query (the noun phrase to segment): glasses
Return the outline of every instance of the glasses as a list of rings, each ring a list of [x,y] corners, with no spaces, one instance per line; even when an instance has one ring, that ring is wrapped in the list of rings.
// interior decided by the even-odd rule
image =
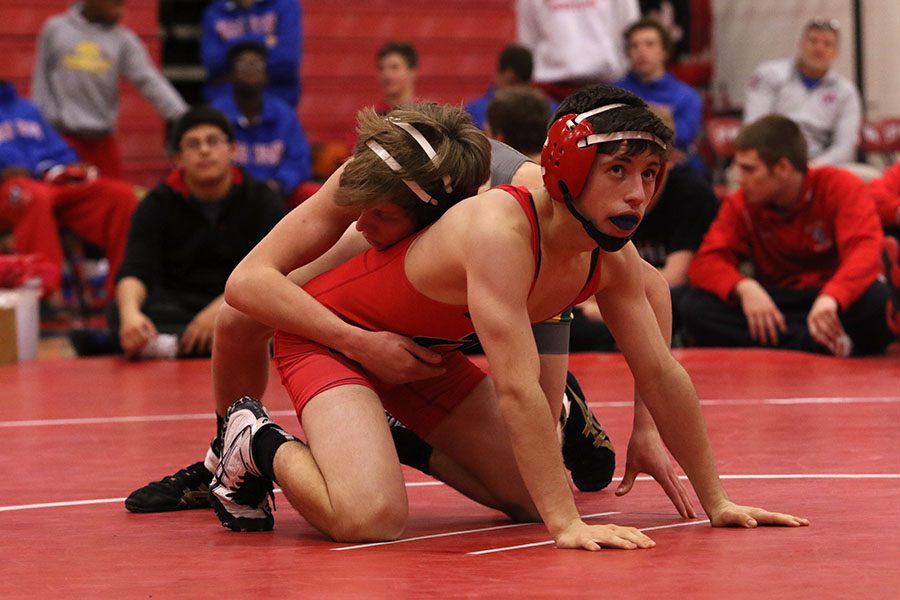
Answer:
[[[835,32],[840,32],[840,22],[836,19],[831,19],[823,17],[816,17],[808,22],[806,26],[806,30],[823,30]]]
[[[199,152],[204,144],[210,149],[214,149],[221,146],[226,143],[227,139],[225,136],[215,134],[211,134],[203,138],[198,137],[194,138],[190,138],[182,142],[180,148],[184,151]]]

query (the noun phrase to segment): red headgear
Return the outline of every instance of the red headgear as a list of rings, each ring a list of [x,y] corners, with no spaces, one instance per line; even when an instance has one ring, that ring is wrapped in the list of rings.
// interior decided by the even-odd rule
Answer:
[[[595,134],[588,117],[616,108],[631,106],[626,104],[617,103],[600,107],[577,115],[572,113],[561,116],[550,126],[543,148],[541,158],[544,185],[553,199],[560,202],[565,202],[561,184],[565,186],[572,200],[579,196],[585,184],[597,153],[596,145],[606,142],[633,139],[641,139],[653,142],[665,150],[667,145],[658,137],[648,132],[640,131],[624,131],[600,134]],[[663,179],[665,165],[663,165],[657,177],[654,195]]]

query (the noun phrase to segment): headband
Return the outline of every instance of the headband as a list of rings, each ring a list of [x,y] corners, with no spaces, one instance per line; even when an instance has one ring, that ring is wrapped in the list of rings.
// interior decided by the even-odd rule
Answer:
[[[664,150],[666,150],[666,144],[658,137],[648,132],[640,131],[622,131],[602,134],[591,134],[577,141],[578,148],[585,148],[589,146],[614,141],[618,141],[632,139],[641,139],[655,143]],[[580,114],[567,122],[567,126],[571,129],[589,117],[615,108],[631,106],[623,103],[617,103],[600,107]]]
[[[389,122],[401,128],[415,140],[433,163],[435,167],[439,166],[440,162],[434,149],[425,137],[412,125],[392,117],[387,117]],[[382,159],[393,172],[400,174],[404,170],[397,160],[393,158],[386,149],[373,139],[366,141],[366,145]],[[438,206],[438,201],[426,192],[416,181],[409,179],[402,179],[405,185],[424,202],[434,206]],[[445,174],[442,178],[446,194],[452,193],[453,189],[450,176]]]

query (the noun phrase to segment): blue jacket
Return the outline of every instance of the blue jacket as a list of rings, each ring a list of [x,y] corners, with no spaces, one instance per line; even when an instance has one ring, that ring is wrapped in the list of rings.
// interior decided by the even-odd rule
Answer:
[[[270,90],[290,106],[296,107],[299,101],[300,91],[301,38],[302,34],[301,21],[302,13],[299,0],[258,0],[248,8],[243,8],[233,0],[216,0],[204,10],[201,40],[201,60],[207,71],[206,99],[210,102],[222,94],[227,86],[227,56],[229,48],[238,43],[255,42],[265,46],[269,53],[267,67]]]
[[[237,148],[236,162],[241,165],[255,178],[261,180],[274,180],[279,184],[284,195],[289,196],[300,183],[311,179],[311,150],[295,111],[274,95],[266,94],[263,103],[263,110],[258,121],[252,124],[240,113],[230,92],[216,99],[212,104],[226,115],[233,126]]]
[[[464,108],[470,115],[474,123],[478,128],[483,129],[486,121],[486,110],[496,91],[495,85],[490,85],[486,91],[485,94],[466,103]]]
[[[663,77],[650,83],[643,83],[634,72],[629,72],[627,76],[613,84],[632,92],[650,104],[658,104],[666,106],[672,111],[675,124],[675,147],[687,152],[700,131],[702,112],[702,102],[700,96],[693,88],[677,79],[672,74],[667,72]]]
[[[45,171],[56,165],[65,165],[79,162],[76,154],[46,121],[35,104],[18,96],[14,86],[7,82],[0,82],[0,169],[11,167],[22,167],[28,169],[33,177],[40,178]]]

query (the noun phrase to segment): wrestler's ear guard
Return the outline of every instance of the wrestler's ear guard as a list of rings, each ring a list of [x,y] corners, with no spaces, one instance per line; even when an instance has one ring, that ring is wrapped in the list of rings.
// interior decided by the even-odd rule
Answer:
[[[560,202],[565,202],[567,192],[571,200],[577,198],[583,190],[597,153],[596,145],[608,142],[632,139],[641,139],[653,142],[665,150],[667,145],[658,137],[648,132],[640,131],[625,131],[597,134],[587,119],[592,116],[616,108],[630,106],[626,104],[618,103],[603,106],[577,115],[572,113],[561,116],[550,126],[542,151],[541,158],[544,185],[553,199]],[[657,178],[655,194],[663,178],[664,164]]]

